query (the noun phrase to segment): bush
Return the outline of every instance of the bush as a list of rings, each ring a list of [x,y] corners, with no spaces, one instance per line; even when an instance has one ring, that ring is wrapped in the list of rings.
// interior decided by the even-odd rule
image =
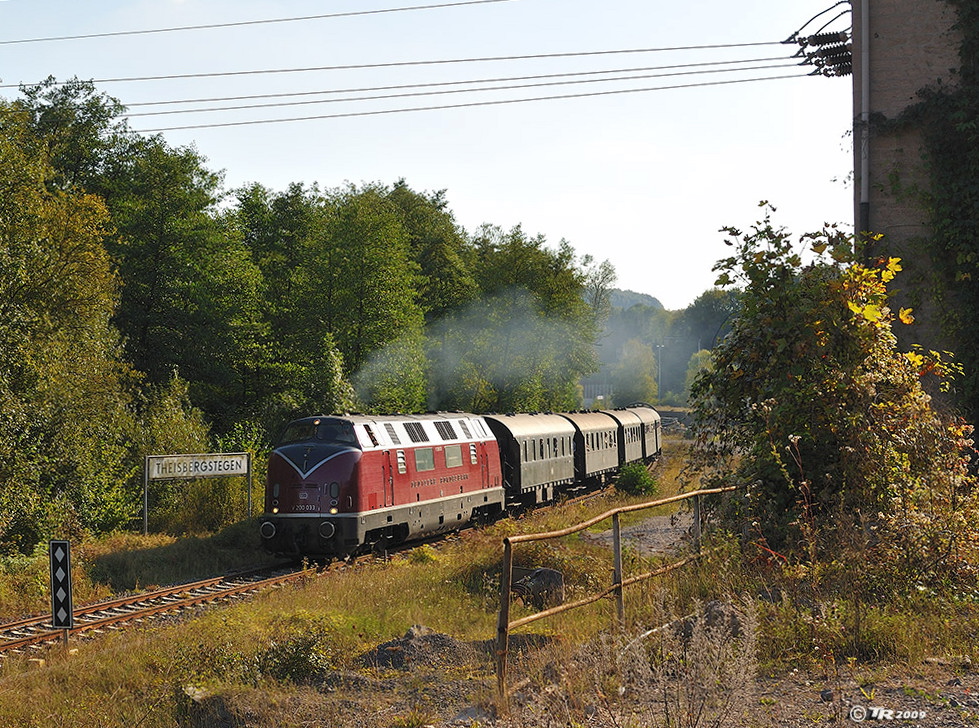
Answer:
[[[618,491],[631,495],[642,496],[651,496],[656,494],[658,490],[656,481],[643,463],[636,462],[623,465],[615,482],[615,486]]]
[[[861,245],[830,227],[799,239],[810,248],[812,263],[805,264],[789,235],[766,216],[750,232],[727,229],[735,255],[718,263],[718,285],[743,284],[742,308],[727,337],[712,351],[712,365],[694,381],[692,398],[701,480],[710,485],[746,485],[735,501],[742,510],[731,528],[742,528],[746,516],[759,543],[808,564],[838,560],[847,573],[836,581],[844,593],[871,583],[883,585],[860,597],[867,600],[898,591],[966,585],[976,559],[977,481],[968,468],[971,426],[946,420],[932,406],[922,380],[956,373],[939,352],[899,351],[893,325],[913,323],[910,309],[891,312],[888,285],[902,268],[897,258],[866,259]],[[808,569],[812,585],[817,587],[824,570]]]

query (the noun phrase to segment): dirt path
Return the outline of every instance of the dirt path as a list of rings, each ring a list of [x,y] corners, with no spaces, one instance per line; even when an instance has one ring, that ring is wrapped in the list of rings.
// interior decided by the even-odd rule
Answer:
[[[688,511],[681,511],[676,514],[665,516],[650,516],[640,522],[621,528],[622,548],[633,548],[643,555],[667,554],[682,548],[688,540],[692,523],[692,514]],[[584,537],[595,543],[604,543],[611,547],[613,542],[613,534],[611,529],[600,533],[589,533]]]

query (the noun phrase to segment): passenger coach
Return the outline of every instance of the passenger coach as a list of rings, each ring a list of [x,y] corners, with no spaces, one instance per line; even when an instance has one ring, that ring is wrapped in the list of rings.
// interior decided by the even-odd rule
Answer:
[[[485,415],[485,419],[498,441],[505,488],[511,496],[511,502],[533,505],[553,500],[556,488],[575,481],[574,450],[575,427],[561,416],[553,414],[509,414],[505,415]]]

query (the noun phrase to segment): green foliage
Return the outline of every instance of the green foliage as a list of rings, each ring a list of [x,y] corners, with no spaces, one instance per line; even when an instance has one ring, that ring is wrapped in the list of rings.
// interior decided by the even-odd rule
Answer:
[[[616,489],[629,495],[650,496],[657,494],[657,485],[656,480],[650,473],[647,467],[642,463],[629,463],[622,466],[615,481]]]
[[[258,668],[261,673],[277,680],[295,682],[308,682],[328,670],[329,664],[320,652],[321,640],[314,634],[298,634],[279,644],[274,642],[259,655]]]
[[[426,363],[422,338],[419,331],[415,336],[405,336],[387,344],[374,353],[354,377],[354,386],[359,400],[365,404],[360,409],[370,412],[386,413],[393,412],[413,412],[425,409],[426,395]]]
[[[647,397],[644,401],[669,402],[683,405],[688,389],[686,375],[690,361],[697,351],[709,349],[724,338],[730,328],[730,323],[739,306],[739,294],[737,290],[723,290],[716,288],[705,292],[684,309],[671,311],[658,306],[635,304],[627,308],[612,310],[601,337],[603,368],[613,379],[615,369],[625,369],[624,359],[634,355],[635,342],[654,351],[658,370],[655,375],[657,390],[663,388],[653,400]],[[626,398],[618,397],[616,401],[623,402]]]
[[[411,190],[403,180],[399,180],[387,195],[387,199],[394,203],[400,212],[402,223],[408,235],[408,244],[412,259],[419,265],[420,272],[418,298],[428,321],[435,321],[446,314],[471,302],[478,295],[478,285],[467,261],[467,244],[464,232],[457,225],[448,209],[444,191],[426,195]]]
[[[612,370],[611,377],[614,403],[618,406],[624,406],[637,402],[657,402],[659,392],[657,383],[658,365],[653,349],[637,339],[630,339],[624,346],[619,361]]]
[[[846,547],[861,552],[860,561],[880,565],[886,589],[958,580],[971,567],[976,505],[975,479],[967,470],[970,427],[942,419],[932,408],[920,378],[953,371],[938,353],[898,352],[891,324],[911,321],[910,311],[889,311],[887,285],[901,268],[897,259],[881,259],[868,266],[859,262],[851,240],[832,228],[801,237],[814,254],[814,262],[805,265],[789,234],[772,224],[768,210],[764,219],[748,232],[727,229],[734,255],[717,263],[721,284],[743,284],[742,309],[726,339],[714,349],[712,366],[695,381],[693,400],[701,466],[707,480],[747,486],[741,505],[757,537],[770,546],[799,553],[812,560]]]
[[[118,284],[102,242],[110,227],[106,209],[98,198],[71,190],[48,189],[54,177],[46,145],[32,134],[28,114],[12,104],[0,103],[0,243],[0,494],[0,549],[17,548],[28,552],[45,535],[111,528],[127,521],[135,505],[122,486],[133,470],[128,445],[132,427],[129,390],[132,372],[121,360],[117,335],[108,322],[116,303]]]
[[[431,406],[473,409],[570,409],[579,405],[578,378],[596,368],[595,343],[614,270],[577,259],[567,242],[549,250],[543,238],[486,227],[472,240],[455,222],[443,192],[416,193],[403,181],[324,191],[296,183],[280,194],[256,184],[236,191],[233,206],[223,205],[222,179],[193,147],[172,147],[161,136],[144,137],[127,129],[121,103],[79,79],[62,84],[50,78],[0,108],[0,365],[0,546],[28,551],[47,534],[77,535],[139,523],[143,456],[231,448],[260,452],[284,421],[300,414],[351,411],[419,411]],[[154,483],[150,495],[153,526],[170,532],[211,530],[242,516],[241,488],[229,479],[199,484]]]
[[[481,298],[462,309],[449,313],[429,329],[429,354],[432,380],[429,405],[438,408],[501,412],[573,409],[578,405],[577,383],[581,376],[598,368],[594,345],[599,327],[596,312],[583,299],[586,276],[568,245],[563,243],[557,251],[546,248],[544,238],[528,238],[519,227],[507,232],[485,225],[474,240],[471,254],[475,276],[481,287]]]
[[[307,241],[314,233],[325,204],[317,190],[293,184],[285,192],[276,194],[258,185],[245,188],[236,193],[238,204],[233,214],[234,222],[261,271],[264,281],[264,337],[256,346],[252,358],[253,364],[249,379],[249,399],[254,402],[254,417],[268,431],[276,431],[285,420],[311,412],[328,413],[349,411],[353,404],[353,390],[334,336],[323,327],[310,320],[309,300],[318,300],[316,293],[302,289],[307,283],[304,263],[309,253]]]
[[[382,187],[369,186],[359,190],[352,187],[332,193],[322,211],[318,226],[307,241],[308,258],[299,279],[297,295],[307,302],[305,319],[313,330],[325,330],[331,334],[351,371],[357,371],[365,364],[371,353],[400,336],[421,330],[422,316],[416,301],[416,267],[409,257],[407,236],[394,205],[385,199]]]
[[[692,355],[689,361],[685,381],[685,391],[689,393],[692,389],[694,383],[699,375],[710,366],[711,355],[709,350],[699,350]]]

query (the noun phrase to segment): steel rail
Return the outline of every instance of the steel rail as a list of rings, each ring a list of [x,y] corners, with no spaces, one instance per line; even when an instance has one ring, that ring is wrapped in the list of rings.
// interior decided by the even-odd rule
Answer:
[[[68,636],[115,626],[122,623],[140,620],[192,606],[228,598],[301,578],[311,573],[307,568],[258,580],[250,578],[268,569],[263,569],[206,579],[97,603],[75,610],[74,615],[81,622],[69,630],[56,630],[51,628],[51,615],[28,618],[0,626],[0,654],[63,639]],[[9,639],[2,638],[4,634],[15,634],[23,629],[39,630],[34,633]]]

